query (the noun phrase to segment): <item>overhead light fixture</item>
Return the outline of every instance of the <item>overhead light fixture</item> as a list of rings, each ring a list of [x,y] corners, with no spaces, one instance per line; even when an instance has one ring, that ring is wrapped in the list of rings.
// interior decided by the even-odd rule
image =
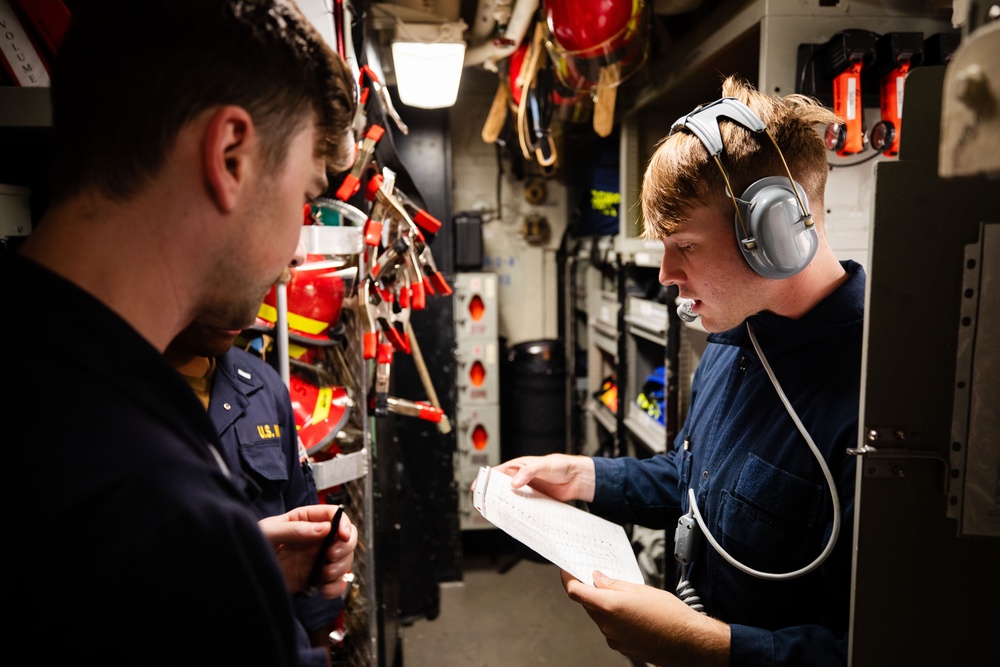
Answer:
[[[466,45],[463,35],[468,26],[463,20],[449,20],[443,17],[409,8],[379,3],[375,6],[391,15],[393,22],[391,49],[394,75],[400,101],[405,105],[418,108],[433,109],[453,106],[457,98],[464,61]]]

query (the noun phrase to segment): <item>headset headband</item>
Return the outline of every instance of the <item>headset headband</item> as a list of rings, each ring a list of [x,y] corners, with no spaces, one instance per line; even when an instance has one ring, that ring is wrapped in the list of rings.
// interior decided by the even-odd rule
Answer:
[[[746,237],[745,242],[749,250],[755,247],[755,242],[750,236],[734,193],[729,181],[728,175],[719,158],[724,146],[721,135],[720,118],[725,118],[742,126],[755,133],[765,132],[778,153],[790,182],[792,191],[795,196],[803,215],[804,224],[808,227],[813,226],[813,221],[799,194],[787,163],[776,141],[759,116],[744,103],[732,97],[724,97],[711,103],[699,106],[672,124],[670,134],[686,129],[698,137],[719,169],[724,179],[729,194],[735,208],[737,217]]]
[[[712,157],[717,156],[724,148],[719,127],[719,118],[724,117],[743,126],[749,130],[758,133],[766,130],[764,123],[749,107],[732,97],[725,97],[708,104],[699,106],[691,112],[675,121],[671,127],[671,134],[687,128],[700,139]]]

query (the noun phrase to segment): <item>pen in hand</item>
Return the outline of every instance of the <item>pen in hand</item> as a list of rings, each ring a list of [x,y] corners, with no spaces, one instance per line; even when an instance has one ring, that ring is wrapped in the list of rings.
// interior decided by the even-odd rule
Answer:
[[[337,510],[331,522],[331,529],[327,536],[325,536],[321,545],[312,569],[307,580],[307,588],[317,587],[321,585],[321,573],[323,568],[327,563],[326,553],[338,537],[339,525],[344,512],[342,504]]]

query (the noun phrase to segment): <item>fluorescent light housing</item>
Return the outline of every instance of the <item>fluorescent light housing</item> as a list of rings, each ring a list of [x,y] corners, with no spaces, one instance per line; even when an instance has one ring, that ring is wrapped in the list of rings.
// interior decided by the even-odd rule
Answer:
[[[455,105],[460,83],[466,46],[464,42],[428,42],[406,41],[397,38],[391,46],[396,82],[400,101],[407,106],[429,109],[449,107]]]
[[[382,43],[391,47],[392,73],[402,104],[413,107],[432,109],[453,106],[456,100],[464,63],[466,46],[464,33],[468,27],[463,20],[409,7],[387,3],[374,3],[372,7],[376,30],[388,37]]]

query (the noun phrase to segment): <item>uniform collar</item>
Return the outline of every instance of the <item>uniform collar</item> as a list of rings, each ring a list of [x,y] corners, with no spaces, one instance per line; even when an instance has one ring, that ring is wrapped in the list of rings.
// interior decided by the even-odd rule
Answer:
[[[208,447],[218,445],[218,437],[205,411],[182,377],[151,344],[123,319],[104,304],[80,287],[22,255],[12,254],[5,259],[12,274],[7,285],[15,294],[11,299],[14,308],[21,308],[36,330],[36,341],[41,349],[56,349],[73,344],[72,353],[64,356],[63,363],[76,365],[99,381],[123,394],[183,440],[204,459],[215,463]],[[67,324],[86,328],[75,338],[66,335]],[[44,295],[44,303],[38,303],[36,294]]]
[[[840,261],[849,277],[832,293],[801,318],[793,319],[765,311],[752,316],[735,328],[722,332],[709,334],[708,342],[753,349],[745,323],[750,323],[761,345],[770,350],[788,350],[812,344],[863,323],[864,309],[865,273],[861,265],[852,260]]]
[[[264,383],[259,374],[248,365],[243,363],[247,356],[237,351],[237,348],[232,347],[223,355],[216,358],[218,373],[225,376],[236,390],[245,395],[250,395],[263,387]]]

